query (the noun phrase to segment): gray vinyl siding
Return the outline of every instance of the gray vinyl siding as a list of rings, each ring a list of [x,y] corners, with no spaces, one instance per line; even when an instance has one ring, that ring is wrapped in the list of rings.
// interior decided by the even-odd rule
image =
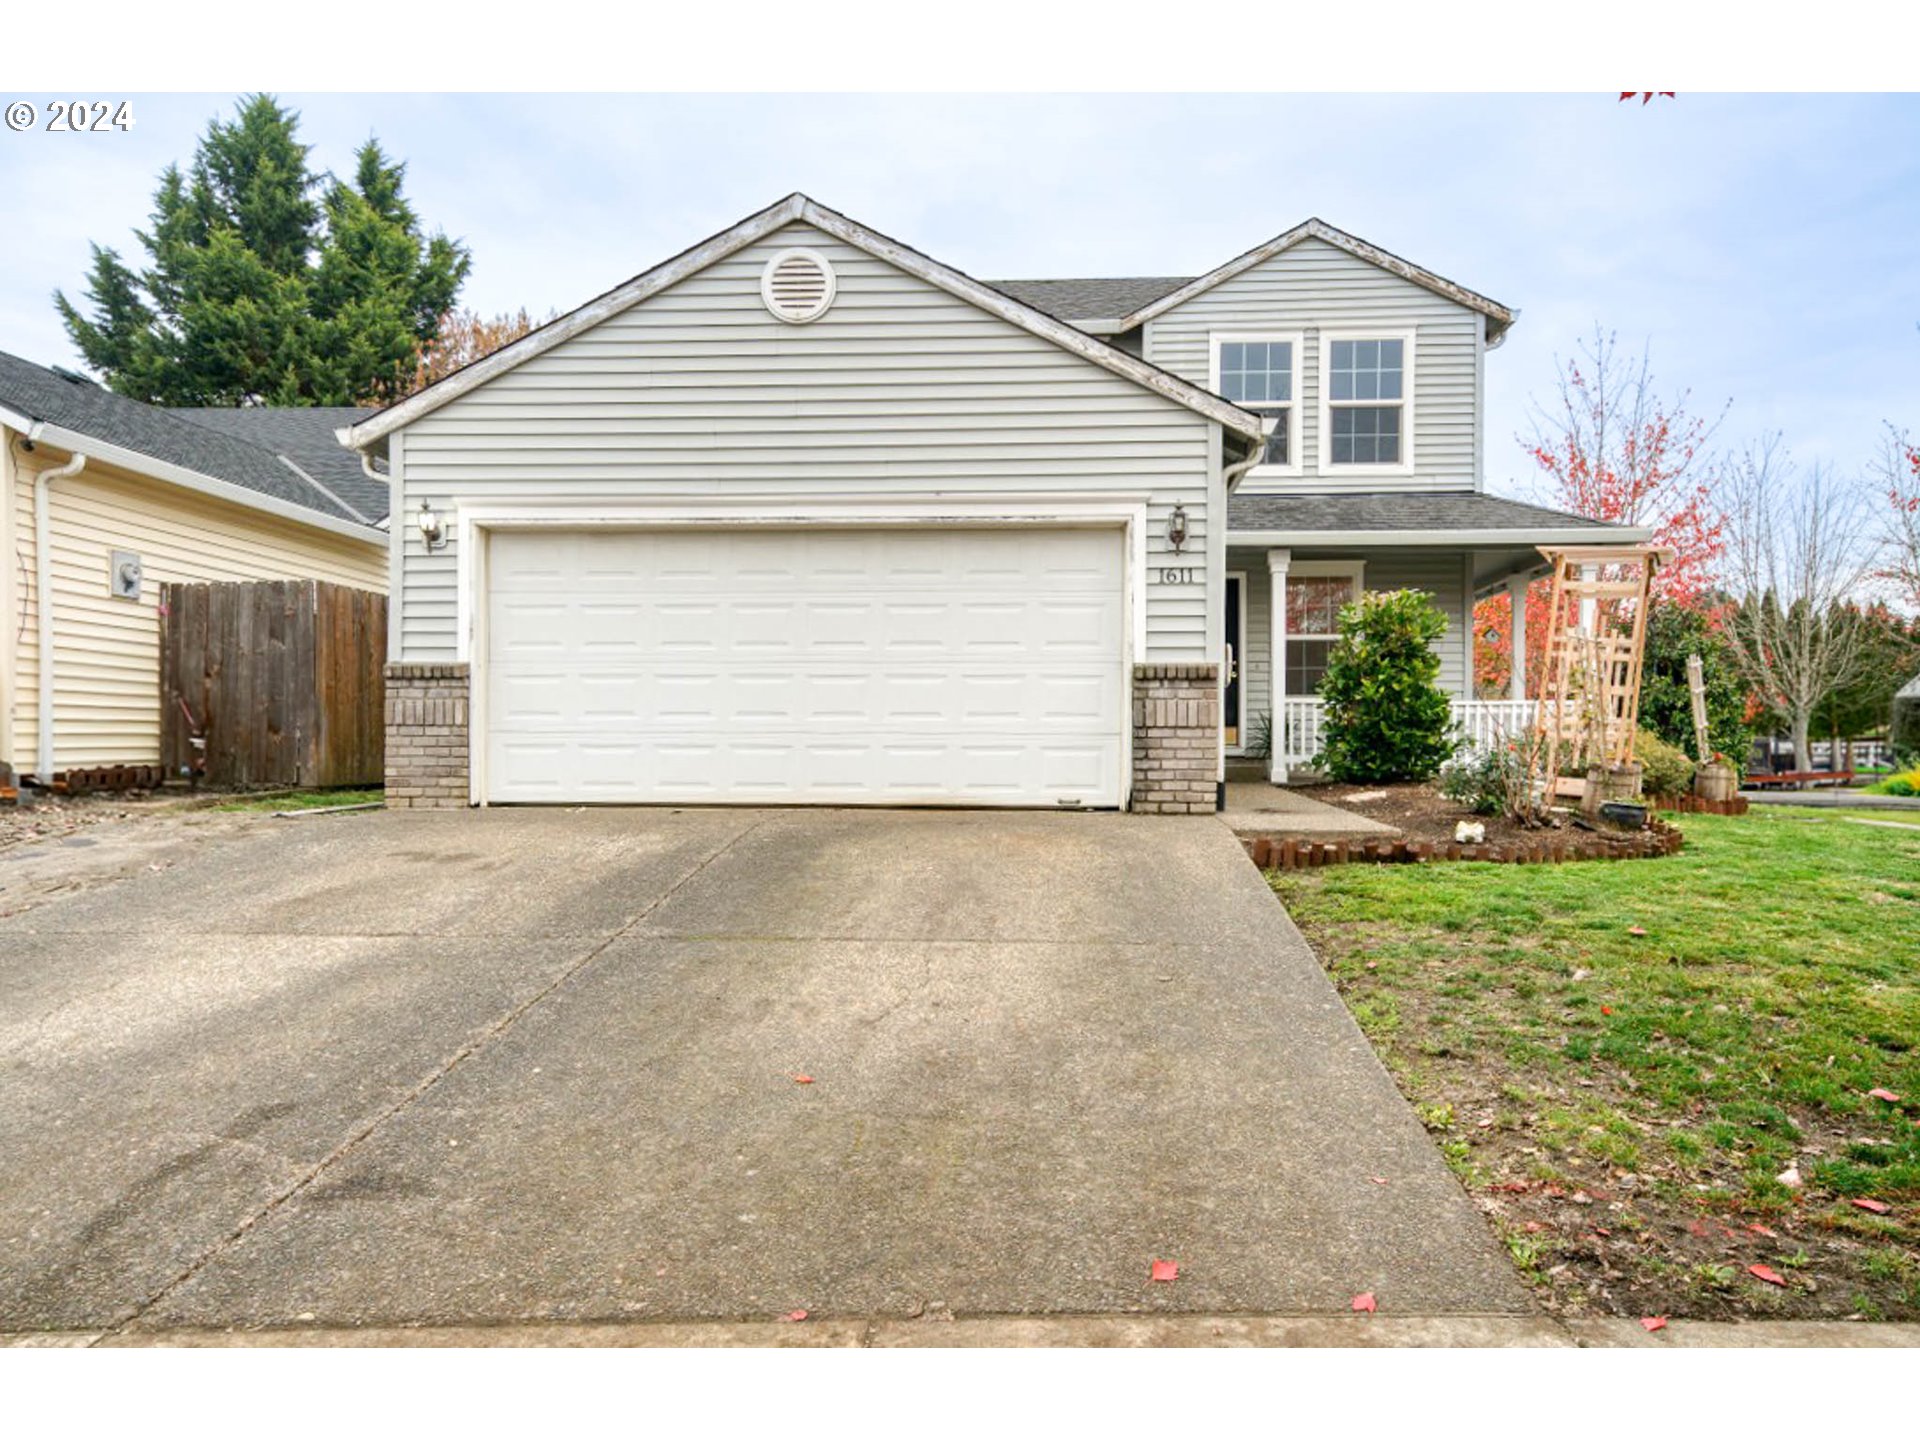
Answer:
[[[1305,354],[1298,359],[1294,423],[1303,475],[1285,478],[1248,474],[1242,492],[1319,491],[1459,490],[1480,488],[1479,413],[1482,318],[1478,313],[1317,239],[1307,239],[1147,323],[1146,359],[1204,386],[1211,384],[1210,332],[1303,332]],[[1347,474],[1323,466],[1319,420],[1321,335],[1405,329],[1414,332],[1414,471],[1411,475]]]
[[[1145,661],[1210,659],[1205,578],[1210,420],[810,227],[796,223],[489,381],[407,426],[395,528],[404,545],[396,659],[436,662],[456,655],[456,517],[463,503],[538,508],[543,502],[753,493],[805,498],[1146,493],[1149,497]],[[792,327],[769,316],[760,299],[761,270],[776,252],[798,244],[823,253],[837,270],[838,296],[825,317]],[[424,499],[446,514],[453,543],[427,554],[410,519]],[[1165,551],[1165,517],[1177,503],[1186,506],[1192,540],[1179,558]],[[1153,567],[1174,563],[1195,568],[1194,584],[1161,586]]]
[[[1339,551],[1292,550],[1293,560],[1364,560],[1363,586],[1372,592],[1414,587],[1429,592],[1448,619],[1448,630],[1434,647],[1441,659],[1440,685],[1451,697],[1471,698],[1469,649],[1471,600],[1466,581],[1466,552],[1451,550],[1360,550]],[[1246,572],[1246,648],[1241,671],[1247,690],[1246,710],[1249,730],[1272,703],[1271,652],[1271,591],[1265,550],[1229,548],[1227,572]]]

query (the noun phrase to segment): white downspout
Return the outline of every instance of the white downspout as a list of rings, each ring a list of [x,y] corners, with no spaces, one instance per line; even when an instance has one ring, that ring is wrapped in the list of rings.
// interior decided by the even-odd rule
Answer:
[[[78,474],[88,462],[87,454],[75,451],[64,464],[37,472],[34,488],[35,561],[35,602],[37,627],[38,667],[37,782],[44,788],[51,788],[54,771],[54,629],[51,590],[50,518],[49,487],[51,482]]]

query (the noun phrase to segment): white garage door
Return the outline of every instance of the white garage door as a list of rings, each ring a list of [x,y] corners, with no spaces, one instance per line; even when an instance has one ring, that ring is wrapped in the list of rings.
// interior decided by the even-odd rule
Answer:
[[[1026,529],[750,530],[672,532],[502,532],[492,537],[488,568],[485,793],[492,802],[863,803],[1110,806],[1119,804],[1125,705],[1122,539],[1119,530]]]

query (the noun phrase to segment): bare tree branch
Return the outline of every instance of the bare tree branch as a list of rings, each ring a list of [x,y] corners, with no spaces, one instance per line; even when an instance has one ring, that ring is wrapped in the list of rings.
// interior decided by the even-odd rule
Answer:
[[[1860,679],[1872,655],[1858,605],[1879,561],[1865,486],[1839,483],[1819,466],[1802,479],[1776,434],[1748,447],[1732,466],[1726,492],[1730,515],[1727,569],[1734,600],[1722,617],[1722,627],[1746,680],[1791,729],[1797,767],[1806,769],[1812,713],[1827,695]]]

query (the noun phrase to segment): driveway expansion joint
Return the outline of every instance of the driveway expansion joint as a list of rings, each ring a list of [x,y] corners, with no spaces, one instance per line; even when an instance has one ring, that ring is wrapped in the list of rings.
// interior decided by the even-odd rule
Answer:
[[[305,1171],[294,1183],[267,1201],[182,1270],[101,1333],[96,1345],[128,1332],[140,1319],[199,1273],[262,1222],[316,1182],[325,1173],[391,1120],[410,1109],[460,1066],[511,1029],[523,1017],[574,979],[611,947],[734,846],[772,818],[764,813],[733,832],[611,933],[598,940],[579,959],[480,1034],[471,1038],[430,1074]]]

